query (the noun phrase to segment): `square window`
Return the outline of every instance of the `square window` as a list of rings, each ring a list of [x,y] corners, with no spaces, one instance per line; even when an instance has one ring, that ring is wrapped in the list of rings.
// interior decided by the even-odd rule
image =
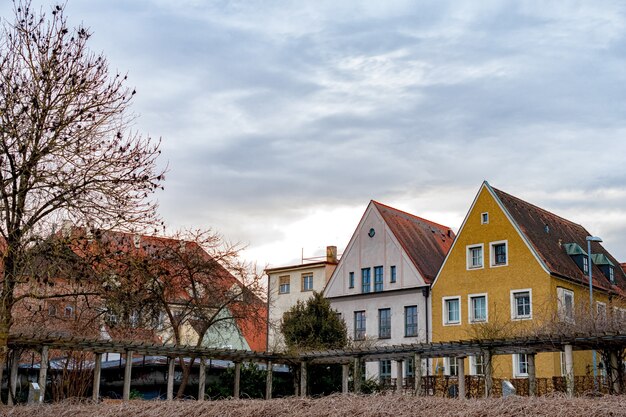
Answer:
[[[503,266],[508,264],[507,247],[507,241],[502,241],[500,242],[493,242],[490,244],[491,248],[491,266]]]
[[[574,295],[573,291],[563,288],[557,288],[558,301],[559,305],[558,307],[560,316],[562,320],[570,322],[574,322]]]
[[[418,319],[417,306],[406,306],[405,309],[405,337],[414,337],[418,335]]]
[[[483,268],[483,244],[479,245],[473,245],[467,247],[467,269],[476,269]]]
[[[302,277],[302,291],[312,291],[313,289],[313,275],[311,274],[303,274]]]
[[[472,375],[484,375],[484,356],[482,355],[478,355],[476,356],[470,356],[470,371]]]
[[[378,334],[379,339],[386,339],[391,338],[391,310],[388,308],[384,309],[378,309],[379,315],[379,336]]]
[[[470,322],[474,323],[477,322],[487,322],[487,295],[469,295],[469,307],[470,309],[469,314],[470,318]]]
[[[395,283],[396,281],[396,266],[394,265],[393,264],[390,268],[390,283]]]
[[[443,299],[444,307],[443,311],[444,317],[444,325],[456,324],[460,324],[460,297],[452,297]]]
[[[483,212],[485,213],[481,213],[481,224],[488,224],[489,222],[489,216],[488,212]]]
[[[349,288],[354,288],[354,272],[349,272]]]
[[[279,294],[288,294],[290,291],[290,276],[283,276],[279,277]]]
[[[371,290],[371,268],[364,268],[361,270],[362,276],[362,293],[369,293]]]
[[[354,340],[364,340],[366,335],[366,318],[365,311],[356,311],[354,314]]]
[[[379,292],[383,291],[383,284],[384,280],[383,273],[383,266],[378,266],[374,267],[374,279],[375,277],[374,286],[374,292]]]
[[[531,290],[530,289],[526,290],[517,290],[511,291],[511,315],[512,319],[527,319],[532,318]]]

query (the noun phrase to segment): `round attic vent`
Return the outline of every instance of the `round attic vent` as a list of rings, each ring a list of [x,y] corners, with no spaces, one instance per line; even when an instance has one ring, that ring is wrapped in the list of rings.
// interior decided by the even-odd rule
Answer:
[[[371,228],[368,233],[368,235],[370,238],[374,237],[375,233],[375,229],[373,228]]]

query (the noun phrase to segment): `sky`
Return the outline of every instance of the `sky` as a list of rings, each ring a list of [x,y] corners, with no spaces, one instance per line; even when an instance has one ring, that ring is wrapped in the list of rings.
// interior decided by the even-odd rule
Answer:
[[[248,245],[242,256],[265,267],[299,263],[301,258],[322,255],[326,245],[336,245],[342,253],[368,204],[373,199],[458,230],[483,180],[498,188],[587,227],[588,232],[603,238],[605,247],[620,261],[626,261],[626,3],[618,1],[387,1],[189,0],[68,0],[65,11],[72,25],[82,24],[91,29],[90,49],[107,57],[111,70],[127,73],[129,85],[138,91],[132,109],[137,115],[135,130],[162,140],[162,166],[167,166],[165,189],[157,195],[160,213],[171,232],[184,228],[215,229],[229,241]],[[11,20],[12,5],[2,2],[0,16]],[[49,12],[52,2],[34,1]]]

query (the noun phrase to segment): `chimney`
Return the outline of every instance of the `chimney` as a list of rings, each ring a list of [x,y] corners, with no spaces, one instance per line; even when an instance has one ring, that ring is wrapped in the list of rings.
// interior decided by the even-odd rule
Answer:
[[[335,246],[327,246],[326,251],[326,262],[331,263],[338,263],[337,256],[337,247]]]

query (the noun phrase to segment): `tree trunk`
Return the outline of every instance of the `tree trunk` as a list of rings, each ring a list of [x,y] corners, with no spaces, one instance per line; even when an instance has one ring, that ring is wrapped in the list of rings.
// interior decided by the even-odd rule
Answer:
[[[176,398],[181,400],[184,396],[184,393],[190,377],[191,371],[196,359],[196,356],[192,356],[190,359],[189,364],[184,364],[184,358],[182,355],[180,358],[180,365],[183,373],[182,376],[181,383],[177,392]]]

